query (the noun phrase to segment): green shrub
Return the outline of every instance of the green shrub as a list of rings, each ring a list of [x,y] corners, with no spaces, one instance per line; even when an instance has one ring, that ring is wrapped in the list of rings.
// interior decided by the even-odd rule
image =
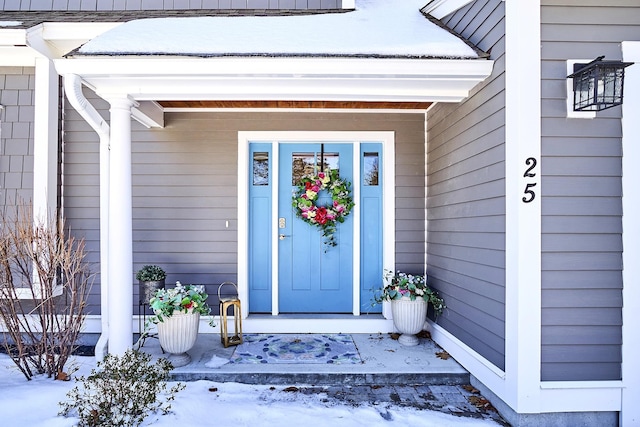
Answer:
[[[136,279],[143,282],[150,281],[160,281],[166,279],[166,272],[160,266],[154,265],[144,265],[136,274]]]
[[[77,385],[66,394],[69,401],[59,403],[62,408],[60,415],[77,415],[80,420],[79,426],[104,427],[120,426],[127,427],[140,425],[149,414],[160,412],[163,416],[169,412],[176,393],[185,388],[185,384],[179,383],[168,389],[166,381],[173,366],[167,359],[160,359],[151,365],[151,356],[145,353],[130,349],[121,357],[110,354],[92,370],[88,377],[81,376],[75,381],[82,383],[82,387]],[[165,399],[160,400],[161,394]]]

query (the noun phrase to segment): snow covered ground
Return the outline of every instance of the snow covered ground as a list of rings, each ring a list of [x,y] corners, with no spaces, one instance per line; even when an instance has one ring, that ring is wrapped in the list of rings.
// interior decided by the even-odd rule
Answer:
[[[432,411],[396,407],[388,403],[367,403],[356,406],[329,398],[324,393],[308,394],[286,391],[285,386],[249,385],[234,383],[216,383],[209,381],[186,382],[186,389],[178,393],[169,415],[152,415],[145,420],[143,426],[205,426],[238,427],[281,426],[294,425],[303,426],[328,425],[332,427],[379,426],[427,427],[498,426],[494,421],[460,417]],[[72,426],[79,421],[75,418],[58,416],[60,401],[66,400],[66,393],[76,385],[76,381],[63,382],[41,377],[28,382],[6,355],[0,353],[0,413],[3,425],[62,427]],[[75,357],[74,362],[79,369],[74,375],[88,375],[95,364],[93,357]]]

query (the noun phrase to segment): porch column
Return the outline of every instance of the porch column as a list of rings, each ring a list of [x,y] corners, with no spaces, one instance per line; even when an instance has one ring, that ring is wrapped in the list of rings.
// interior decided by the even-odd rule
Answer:
[[[111,133],[110,152],[109,204],[108,213],[109,235],[108,297],[109,341],[109,352],[116,355],[122,355],[128,349],[132,347],[133,335],[132,319],[133,315],[132,205],[131,156],[131,109],[136,103],[126,95],[105,98],[110,102]]]
[[[47,225],[57,215],[57,175],[58,153],[58,104],[59,88],[58,75],[54,69],[53,62],[46,58],[35,58],[35,67],[34,147],[33,154],[33,197],[32,204],[34,221]]]

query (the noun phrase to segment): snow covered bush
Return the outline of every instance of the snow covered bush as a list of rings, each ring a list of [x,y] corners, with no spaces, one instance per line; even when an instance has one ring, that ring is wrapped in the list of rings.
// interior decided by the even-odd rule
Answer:
[[[66,394],[69,401],[59,403],[62,408],[60,415],[69,416],[77,415],[80,421],[78,425],[82,427],[128,427],[140,425],[146,417],[153,413],[167,414],[177,393],[185,388],[185,384],[179,383],[169,389],[166,382],[173,367],[167,359],[162,358],[152,364],[150,355],[136,350],[128,349],[122,357],[110,354],[92,370],[88,377],[79,377],[76,381],[82,383],[82,387],[76,386]]]

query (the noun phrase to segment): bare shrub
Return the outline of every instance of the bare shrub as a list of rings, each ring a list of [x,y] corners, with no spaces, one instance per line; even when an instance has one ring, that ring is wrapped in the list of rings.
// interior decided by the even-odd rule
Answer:
[[[21,203],[10,216],[6,211],[0,219],[0,320],[4,335],[3,344],[14,362],[28,380],[39,373],[49,376],[64,376],[64,367],[74,349],[85,318],[86,301],[93,275],[86,260],[84,240],[75,238],[65,233],[63,219],[47,222],[34,220],[31,207]]]

